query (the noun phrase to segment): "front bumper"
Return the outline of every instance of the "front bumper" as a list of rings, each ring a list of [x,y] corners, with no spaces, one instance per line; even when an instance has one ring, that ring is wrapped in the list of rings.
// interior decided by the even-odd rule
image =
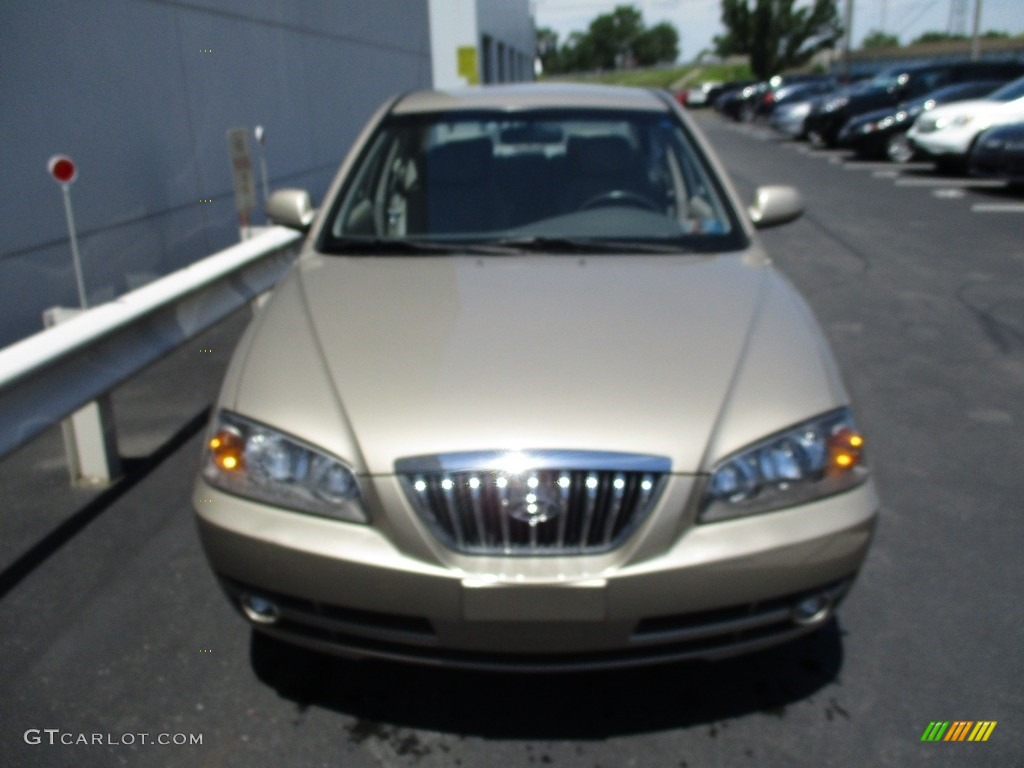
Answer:
[[[843,109],[830,112],[813,112],[806,118],[805,129],[809,136],[815,137],[830,147],[835,144],[839,132],[848,117]]]
[[[808,596],[820,596],[828,608],[842,598],[866,555],[877,517],[877,499],[870,482],[842,494],[796,508],[724,522],[689,527],[656,554],[642,541],[674,516],[659,508],[632,540],[610,555],[554,558],[480,558],[431,555],[432,545],[414,552],[394,546],[387,519],[368,526],[343,523],[275,509],[223,494],[199,481],[195,497],[199,533],[210,562],[234,605],[251,595],[275,603],[275,622],[254,624],[260,630],[292,642],[356,657],[376,657],[479,669],[556,670],[614,667],[689,658],[716,658],[778,643],[812,630],[828,617],[828,609],[809,621],[793,612]],[[676,503],[692,485],[692,479],[672,478],[686,487],[664,493],[660,507]],[[381,495],[396,498],[387,487]]]
[[[777,131],[785,135],[796,138],[801,138],[805,135],[807,114],[802,113],[781,112],[777,109],[770,119],[771,126]]]
[[[1003,179],[1013,184],[1024,184],[1024,153],[976,153],[972,155],[969,171],[975,176]]]
[[[908,134],[908,139],[912,147],[923,157],[932,158],[965,157],[970,149],[971,143],[977,132],[949,131],[950,130],[925,133],[912,130]]]

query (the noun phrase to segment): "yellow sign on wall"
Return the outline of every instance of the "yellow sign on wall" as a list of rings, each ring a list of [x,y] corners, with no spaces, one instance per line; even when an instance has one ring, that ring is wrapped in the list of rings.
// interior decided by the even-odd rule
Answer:
[[[479,75],[477,49],[475,46],[461,46],[457,48],[457,74],[466,78],[468,84],[475,85],[479,83]]]

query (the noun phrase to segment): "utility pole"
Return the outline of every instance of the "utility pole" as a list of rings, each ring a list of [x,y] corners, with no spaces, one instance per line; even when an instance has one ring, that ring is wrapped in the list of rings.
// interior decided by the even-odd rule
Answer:
[[[845,0],[843,24],[844,28],[842,48],[842,63],[841,70],[844,81],[849,81],[850,65],[850,57],[852,33],[853,0]]]
[[[975,0],[975,5],[972,29],[971,52],[971,60],[976,61],[980,59],[980,31],[982,7],[982,0]]]

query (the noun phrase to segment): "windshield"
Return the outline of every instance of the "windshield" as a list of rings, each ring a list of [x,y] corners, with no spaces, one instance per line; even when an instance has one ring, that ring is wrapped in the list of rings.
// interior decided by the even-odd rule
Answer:
[[[983,96],[989,93],[999,85],[999,81],[973,81],[966,83],[961,83],[940,88],[915,99],[907,101],[900,105],[900,109],[917,113],[924,110],[931,109],[940,104]]]
[[[326,252],[345,252],[371,245],[374,252],[409,252],[411,247],[465,249],[470,243],[519,250],[537,246],[549,250],[579,241],[589,247],[615,244],[624,248],[646,244],[657,250],[731,250],[745,246],[745,236],[707,164],[678,120],[667,113],[600,110],[540,110],[532,112],[457,112],[390,116],[378,129],[350,173],[332,209],[319,247]]]
[[[1023,77],[1006,85],[991,93],[987,98],[991,100],[1006,102],[1015,100],[1024,96],[1024,77]]]
[[[868,82],[868,87],[875,89],[894,89],[906,83],[909,78],[905,70],[898,68],[893,69],[887,69],[876,75]]]

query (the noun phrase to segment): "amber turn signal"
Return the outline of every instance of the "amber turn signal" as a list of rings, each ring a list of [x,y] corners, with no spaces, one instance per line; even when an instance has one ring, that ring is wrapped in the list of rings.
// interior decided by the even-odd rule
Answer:
[[[860,464],[864,441],[861,435],[847,428],[842,428],[828,438],[829,467],[834,470],[848,470]]]
[[[216,466],[222,470],[230,472],[240,470],[243,465],[244,440],[241,435],[232,430],[222,429],[215,434],[208,442],[208,447],[212,459]]]

